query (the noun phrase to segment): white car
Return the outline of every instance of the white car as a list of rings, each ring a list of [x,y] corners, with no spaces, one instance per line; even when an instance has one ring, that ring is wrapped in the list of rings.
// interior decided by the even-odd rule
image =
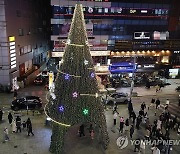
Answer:
[[[124,103],[127,104],[128,102],[128,94],[126,93],[111,93],[113,94],[107,95],[102,96],[102,101],[107,105],[111,105]]]

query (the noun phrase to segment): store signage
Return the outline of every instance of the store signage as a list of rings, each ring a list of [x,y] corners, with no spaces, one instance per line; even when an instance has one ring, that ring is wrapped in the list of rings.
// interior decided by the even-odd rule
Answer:
[[[148,32],[134,32],[134,39],[150,39],[150,33]]]
[[[144,68],[154,68],[156,66],[153,64],[149,64],[151,65],[144,65]]]
[[[180,52],[180,51],[174,51],[175,54],[179,54]]]
[[[11,36],[8,38],[9,42],[9,46],[10,58],[10,62],[11,60],[10,65],[11,69],[15,68],[16,66],[16,55],[15,42],[15,36]]]

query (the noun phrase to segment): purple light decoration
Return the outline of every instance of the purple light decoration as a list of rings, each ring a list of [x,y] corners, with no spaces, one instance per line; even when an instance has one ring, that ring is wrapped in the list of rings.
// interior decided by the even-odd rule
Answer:
[[[77,92],[73,92],[73,94],[72,94],[74,98],[77,98],[78,97],[78,93]]]
[[[64,108],[61,104],[61,106],[59,106],[59,110],[60,112],[64,112]]]
[[[66,74],[65,76],[65,80],[69,80],[70,77],[69,74]]]
[[[95,77],[95,74],[93,72],[89,75],[93,78]]]

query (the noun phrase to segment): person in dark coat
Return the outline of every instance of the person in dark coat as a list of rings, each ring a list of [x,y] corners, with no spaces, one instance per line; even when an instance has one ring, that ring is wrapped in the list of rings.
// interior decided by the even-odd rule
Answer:
[[[84,136],[85,136],[84,131],[84,126],[83,123],[80,127],[79,132],[80,138],[82,134]]]
[[[120,126],[119,133],[123,133],[124,123],[124,118],[122,116],[120,119]]]
[[[160,105],[160,100],[158,98],[156,101],[156,109],[158,109]]]
[[[20,131],[21,133],[21,118],[18,116],[17,116],[16,121],[16,125],[17,129],[16,132]]]
[[[143,110],[143,112],[146,107],[146,105],[144,101],[141,105],[141,110]]]
[[[9,124],[11,124],[13,119],[13,117],[10,111],[8,115]]]
[[[3,112],[0,108],[0,121],[2,121]]]
[[[31,133],[34,137],[34,133],[32,131],[32,125],[31,121],[28,125],[28,135],[29,137]]]
[[[139,138],[137,139],[136,140],[137,145],[136,143],[135,145],[134,151],[135,153],[137,148],[138,151],[137,152],[140,152],[140,139]]]
[[[153,98],[152,98],[150,107],[151,106],[153,106],[155,102],[155,99]]]
[[[15,88],[14,93],[14,99],[16,99],[18,94],[17,95],[17,90]]]
[[[137,118],[136,125],[136,127],[139,131],[139,127],[142,120],[141,116],[139,115]]]
[[[132,138],[134,131],[134,127],[135,126],[131,125],[130,132],[130,137]]]
[[[26,122],[26,126],[28,130],[29,125],[31,125],[32,124],[30,118],[28,118]]]
[[[133,119],[133,125],[135,122],[136,116],[135,112],[132,113]]]

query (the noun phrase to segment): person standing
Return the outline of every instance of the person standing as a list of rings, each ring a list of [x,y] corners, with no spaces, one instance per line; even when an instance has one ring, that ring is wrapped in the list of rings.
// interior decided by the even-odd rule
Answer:
[[[31,133],[34,137],[34,133],[32,131],[32,125],[31,121],[28,125],[28,135],[29,137]]]
[[[13,117],[10,111],[8,115],[9,124],[11,124],[13,119]]]
[[[133,125],[135,122],[136,116],[135,112],[132,113],[133,119]]]
[[[154,106],[155,100],[156,99],[152,98],[150,106]]]
[[[120,119],[120,126],[119,133],[123,133],[124,122],[124,118],[122,116]]]
[[[134,131],[134,127],[135,126],[131,125],[130,132],[130,137],[132,138]]]
[[[15,133],[16,131],[16,124],[15,120],[12,120],[12,125],[11,123],[12,127],[12,133]]]
[[[80,127],[79,132],[80,138],[82,134],[84,136],[85,136],[84,131],[84,126],[83,123]]]
[[[116,111],[113,115],[114,123],[114,125],[116,125],[117,117],[118,117],[118,113]]]
[[[0,108],[0,121],[2,121],[3,112]]]
[[[152,154],[160,154],[160,151],[156,145],[155,147],[153,147],[151,148],[152,152]]]
[[[16,125],[17,129],[16,132],[20,131],[21,134],[21,118],[18,116],[17,115],[16,121]]]
[[[8,128],[6,126],[4,129],[4,141],[9,141],[8,130]]]

